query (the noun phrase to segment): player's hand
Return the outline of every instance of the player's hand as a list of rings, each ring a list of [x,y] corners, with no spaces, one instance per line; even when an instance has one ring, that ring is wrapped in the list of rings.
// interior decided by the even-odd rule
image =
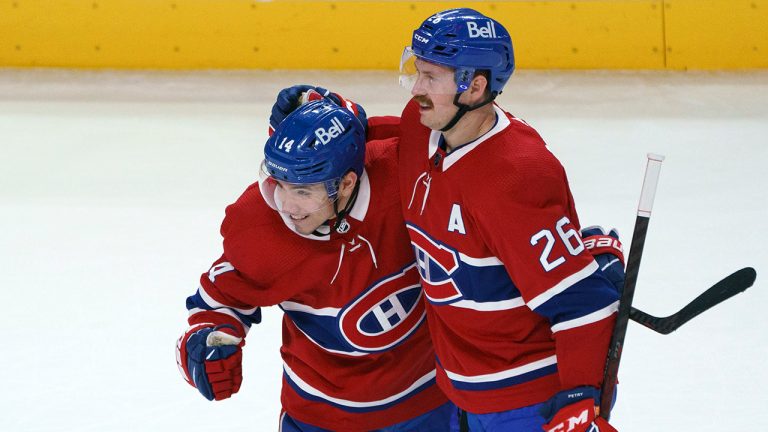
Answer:
[[[242,380],[242,348],[244,341],[242,337],[237,335],[233,327],[228,325],[216,326],[203,324],[191,327],[177,342],[177,362],[184,378],[204,396],[209,400],[220,400],[228,398],[239,390]]]
[[[544,403],[540,414],[548,421],[543,425],[544,432],[617,432],[617,430],[604,419],[598,416],[599,391],[592,387],[580,387],[560,392]]]
[[[304,103],[325,98],[325,99],[349,110],[355,115],[367,131],[367,116],[365,111],[362,106],[326,89],[319,87],[307,85],[296,85],[284,89],[279,92],[277,96],[276,101],[272,108],[269,123],[269,132],[270,136],[279,125],[291,112]]]
[[[607,232],[602,226],[591,226],[581,230],[581,235],[586,248],[593,256],[603,273],[620,293],[623,288],[625,276],[623,247],[619,239],[618,231],[614,228]]]
[[[310,89],[327,94],[327,90],[317,87],[304,84],[296,85],[282,89],[278,94],[275,102],[272,107],[271,114],[269,119],[270,135],[289,114],[301,105],[301,100],[302,94],[307,92]]]

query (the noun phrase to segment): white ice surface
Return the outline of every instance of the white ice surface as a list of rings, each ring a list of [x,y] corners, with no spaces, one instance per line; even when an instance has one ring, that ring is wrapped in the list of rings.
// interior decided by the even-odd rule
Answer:
[[[370,115],[398,114],[408,96],[388,73],[271,72],[142,73],[0,70],[0,292],[4,311],[0,315],[0,431],[276,431],[281,370],[279,354],[280,311],[266,309],[263,324],[251,330],[246,348],[242,391],[230,400],[211,404],[181,380],[175,364],[174,343],[185,326],[184,299],[197,287],[197,278],[221,252],[218,228],[225,207],[255,178],[271,103],[278,89],[297,82],[319,82],[364,104]],[[566,167],[583,224],[616,225],[629,245],[647,152],[666,154],[634,304],[654,315],[669,315],[718,279],[746,265],[758,269],[757,285],[665,337],[631,323],[620,372],[620,396],[613,420],[621,432],[767,430],[768,346],[766,267],[768,231],[768,73],[707,73],[541,72],[521,71],[513,77],[499,101],[503,107],[534,125]]]

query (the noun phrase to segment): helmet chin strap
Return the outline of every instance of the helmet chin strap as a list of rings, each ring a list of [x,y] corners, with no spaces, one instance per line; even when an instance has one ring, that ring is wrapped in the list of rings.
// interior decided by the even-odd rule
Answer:
[[[456,94],[453,100],[454,105],[458,107],[459,109],[452,119],[442,128],[439,130],[444,133],[454,127],[459,120],[468,112],[472,111],[488,104],[494,101],[498,94],[497,92],[492,92],[489,98],[482,102],[476,105],[472,106],[467,105],[459,102],[459,99],[462,93],[456,93]]]
[[[355,203],[358,195],[360,184],[360,180],[358,179],[355,184],[354,188],[350,197],[343,209],[339,210],[338,205],[339,200],[338,199],[333,202],[333,208],[335,216],[335,221],[331,229],[335,232],[343,222],[346,215],[348,215]],[[316,236],[321,237],[331,234],[329,233],[323,233],[316,229],[311,233]],[[325,223],[329,223],[332,219],[328,219]]]
[[[345,216],[348,215],[355,203],[358,195],[360,184],[360,180],[358,179],[355,184],[354,188],[351,195],[344,208],[341,210],[338,209],[338,200],[334,201],[334,210],[336,217],[335,223],[332,228],[334,231],[338,229],[341,224],[344,220]]]

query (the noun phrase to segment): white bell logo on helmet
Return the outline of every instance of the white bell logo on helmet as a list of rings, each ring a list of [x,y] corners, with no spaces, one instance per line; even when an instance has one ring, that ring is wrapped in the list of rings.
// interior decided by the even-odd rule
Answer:
[[[336,117],[331,118],[331,125],[327,129],[320,127],[315,130],[315,134],[318,140],[323,144],[327,144],[330,140],[339,136],[345,131],[345,129],[341,121]]]
[[[479,37],[484,38],[496,38],[496,32],[495,27],[492,21],[487,22],[487,24],[482,27],[478,26],[477,22],[469,21],[467,24],[470,39]]]

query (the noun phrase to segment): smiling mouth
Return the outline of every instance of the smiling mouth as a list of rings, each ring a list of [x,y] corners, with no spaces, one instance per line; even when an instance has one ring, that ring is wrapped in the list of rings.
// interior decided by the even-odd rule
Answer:
[[[416,97],[415,99],[419,106],[420,110],[426,110],[430,109],[434,106],[433,105],[430,101],[425,98],[420,97]]]
[[[419,111],[422,115],[423,114],[433,109],[433,106],[430,104],[419,103]]]
[[[299,216],[290,214],[290,218],[295,221],[300,221],[305,219],[309,216],[307,215]]]

